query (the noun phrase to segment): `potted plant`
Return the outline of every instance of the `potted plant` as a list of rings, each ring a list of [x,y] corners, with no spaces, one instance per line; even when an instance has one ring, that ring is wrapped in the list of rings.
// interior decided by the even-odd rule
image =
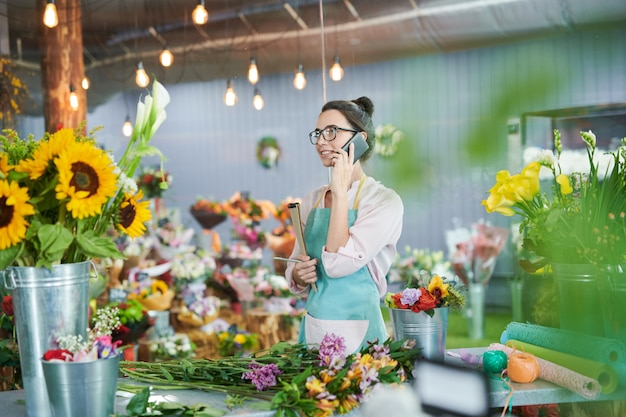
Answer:
[[[37,141],[32,135],[21,139],[17,132],[9,130],[0,135],[0,208],[4,218],[0,226],[0,269],[4,269],[7,286],[12,293],[23,374],[30,376],[24,380],[28,416],[46,417],[50,415],[49,403],[42,376],[40,358],[48,346],[50,335],[62,323],[69,332],[86,335],[89,281],[93,258],[124,258],[108,230],[113,229],[132,237],[141,236],[146,230],[145,223],[152,217],[147,203],[132,178],[143,155],[158,155],[159,151],[148,143],[166,117],[165,108],[169,101],[169,95],[163,86],[155,81],[151,93],[138,103],[135,126],[126,150],[117,162],[95,141],[95,130],[86,134],[83,125],[75,129],[63,128],[55,132],[47,132]]]
[[[560,328],[601,336],[626,337],[625,311],[626,291],[624,268],[626,261],[626,170],[625,138],[617,150],[604,152],[603,158],[608,160],[604,168],[600,168],[600,158],[596,153],[596,136],[590,131],[581,133],[581,137],[586,146],[586,164],[566,173],[561,165],[562,147],[559,130],[554,130],[554,147],[556,154],[545,149],[518,174],[512,175],[506,170],[497,172],[495,185],[490,189],[488,197],[482,203],[488,212],[494,212],[509,216],[519,215],[522,219],[519,230],[523,240],[523,256],[519,263],[526,271],[533,272],[541,268],[548,268],[553,275],[559,295],[558,299]],[[542,191],[541,170],[549,172],[549,192]],[[604,299],[601,310],[596,307],[600,298]],[[603,311],[608,317],[608,322],[602,318]]]
[[[463,306],[465,301],[463,296],[455,287],[455,282],[446,283],[440,275],[422,276],[418,279],[410,282],[409,287],[398,293],[386,293],[384,303],[390,310],[395,340],[408,339],[415,340],[418,347],[422,349],[421,354],[425,358],[442,362],[444,358],[449,307],[460,310]]]

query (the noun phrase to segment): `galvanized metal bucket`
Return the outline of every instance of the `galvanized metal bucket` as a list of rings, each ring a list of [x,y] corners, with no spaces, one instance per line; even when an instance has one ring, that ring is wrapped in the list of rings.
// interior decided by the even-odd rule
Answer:
[[[579,264],[552,264],[553,276],[556,283],[560,329],[568,330],[590,335],[605,337],[602,312],[602,307],[598,302],[600,295],[598,283],[598,277],[601,273],[595,265]]]
[[[417,346],[421,348],[421,356],[430,360],[443,362],[445,354],[446,338],[447,332],[449,307],[436,308],[432,317],[423,312],[418,313],[405,309],[398,309],[390,308],[394,334],[394,340],[411,339],[416,341]]]
[[[114,413],[116,391],[119,368],[120,355],[115,357],[88,362],[55,362],[41,361],[42,366],[49,397],[54,417],[108,417]]]
[[[12,293],[15,316],[15,320],[26,403],[27,417],[48,417],[52,415],[41,363],[44,352],[51,348],[56,337],[70,334],[86,336],[88,324],[88,312],[90,268],[95,268],[91,261],[76,263],[55,265],[52,269],[29,267],[9,267],[4,272],[3,280],[5,287]]]

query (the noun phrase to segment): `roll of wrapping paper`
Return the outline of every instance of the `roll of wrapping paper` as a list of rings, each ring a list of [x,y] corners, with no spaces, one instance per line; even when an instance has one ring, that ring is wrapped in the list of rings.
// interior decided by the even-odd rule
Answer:
[[[548,349],[555,350],[592,360],[609,364],[626,363],[626,345],[622,342],[618,340],[583,334],[566,330],[530,324],[526,324],[517,322],[512,322],[507,325],[501,341],[503,343],[512,339],[528,343]]]
[[[588,399],[596,399],[602,391],[602,387],[598,381],[564,367],[538,357],[536,358],[540,368],[540,373],[539,378],[574,392]],[[489,345],[488,350],[501,350],[505,352],[508,357],[519,350],[497,343]]]
[[[509,340],[505,345],[523,352],[531,353],[537,357],[551,362],[569,369],[593,379],[599,382],[603,393],[608,394],[614,392],[618,384],[618,376],[614,369],[609,365],[599,362],[553,350],[548,349],[531,344],[515,340]]]

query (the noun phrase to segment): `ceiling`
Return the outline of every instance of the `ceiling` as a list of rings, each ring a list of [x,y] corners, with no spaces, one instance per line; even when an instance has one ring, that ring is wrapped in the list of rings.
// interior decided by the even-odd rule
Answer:
[[[344,67],[384,61],[430,53],[446,52],[489,45],[537,36],[570,32],[591,26],[626,22],[626,6],[623,0],[228,0],[206,0],[209,22],[201,26],[191,23],[191,13],[199,0],[83,0],[81,4],[85,70],[92,83],[87,95],[90,110],[103,103],[115,92],[136,89],[133,71],[140,60],[148,72],[167,84],[231,78],[245,80],[250,57],[255,57],[261,74],[260,88],[264,74],[292,73],[299,62],[303,64],[305,72],[330,66],[336,54]],[[36,115],[41,108],[41,84],[39,76],[38,20],[35,0],[0,0],[0,18],[8,23],[8,34],[0,29],[0,38],[8,36],[10,55],[28,82],[33,104],[28,112]],[[158,62],[158,56],[165,45],[174,53],[174,64],[165,70]]]

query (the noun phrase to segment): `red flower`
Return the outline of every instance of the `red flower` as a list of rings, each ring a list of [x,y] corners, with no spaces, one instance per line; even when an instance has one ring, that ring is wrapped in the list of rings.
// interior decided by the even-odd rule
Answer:
[[[43,359],[47,361],[53,360],[70,361],[74,358],[70,351],[63,349],[52,349],[47,351],[43,354]]]
[[[9,316],[13,316],[14,314],[14,309],[11,295],[8,295],[3,298],[2,303],[2,311],[5,315]]]
[[[426,288],[421,288],[421,295],[419,299],[412,308],[416,312],[428,310],[431,310],[437,307],[437,300]]]

